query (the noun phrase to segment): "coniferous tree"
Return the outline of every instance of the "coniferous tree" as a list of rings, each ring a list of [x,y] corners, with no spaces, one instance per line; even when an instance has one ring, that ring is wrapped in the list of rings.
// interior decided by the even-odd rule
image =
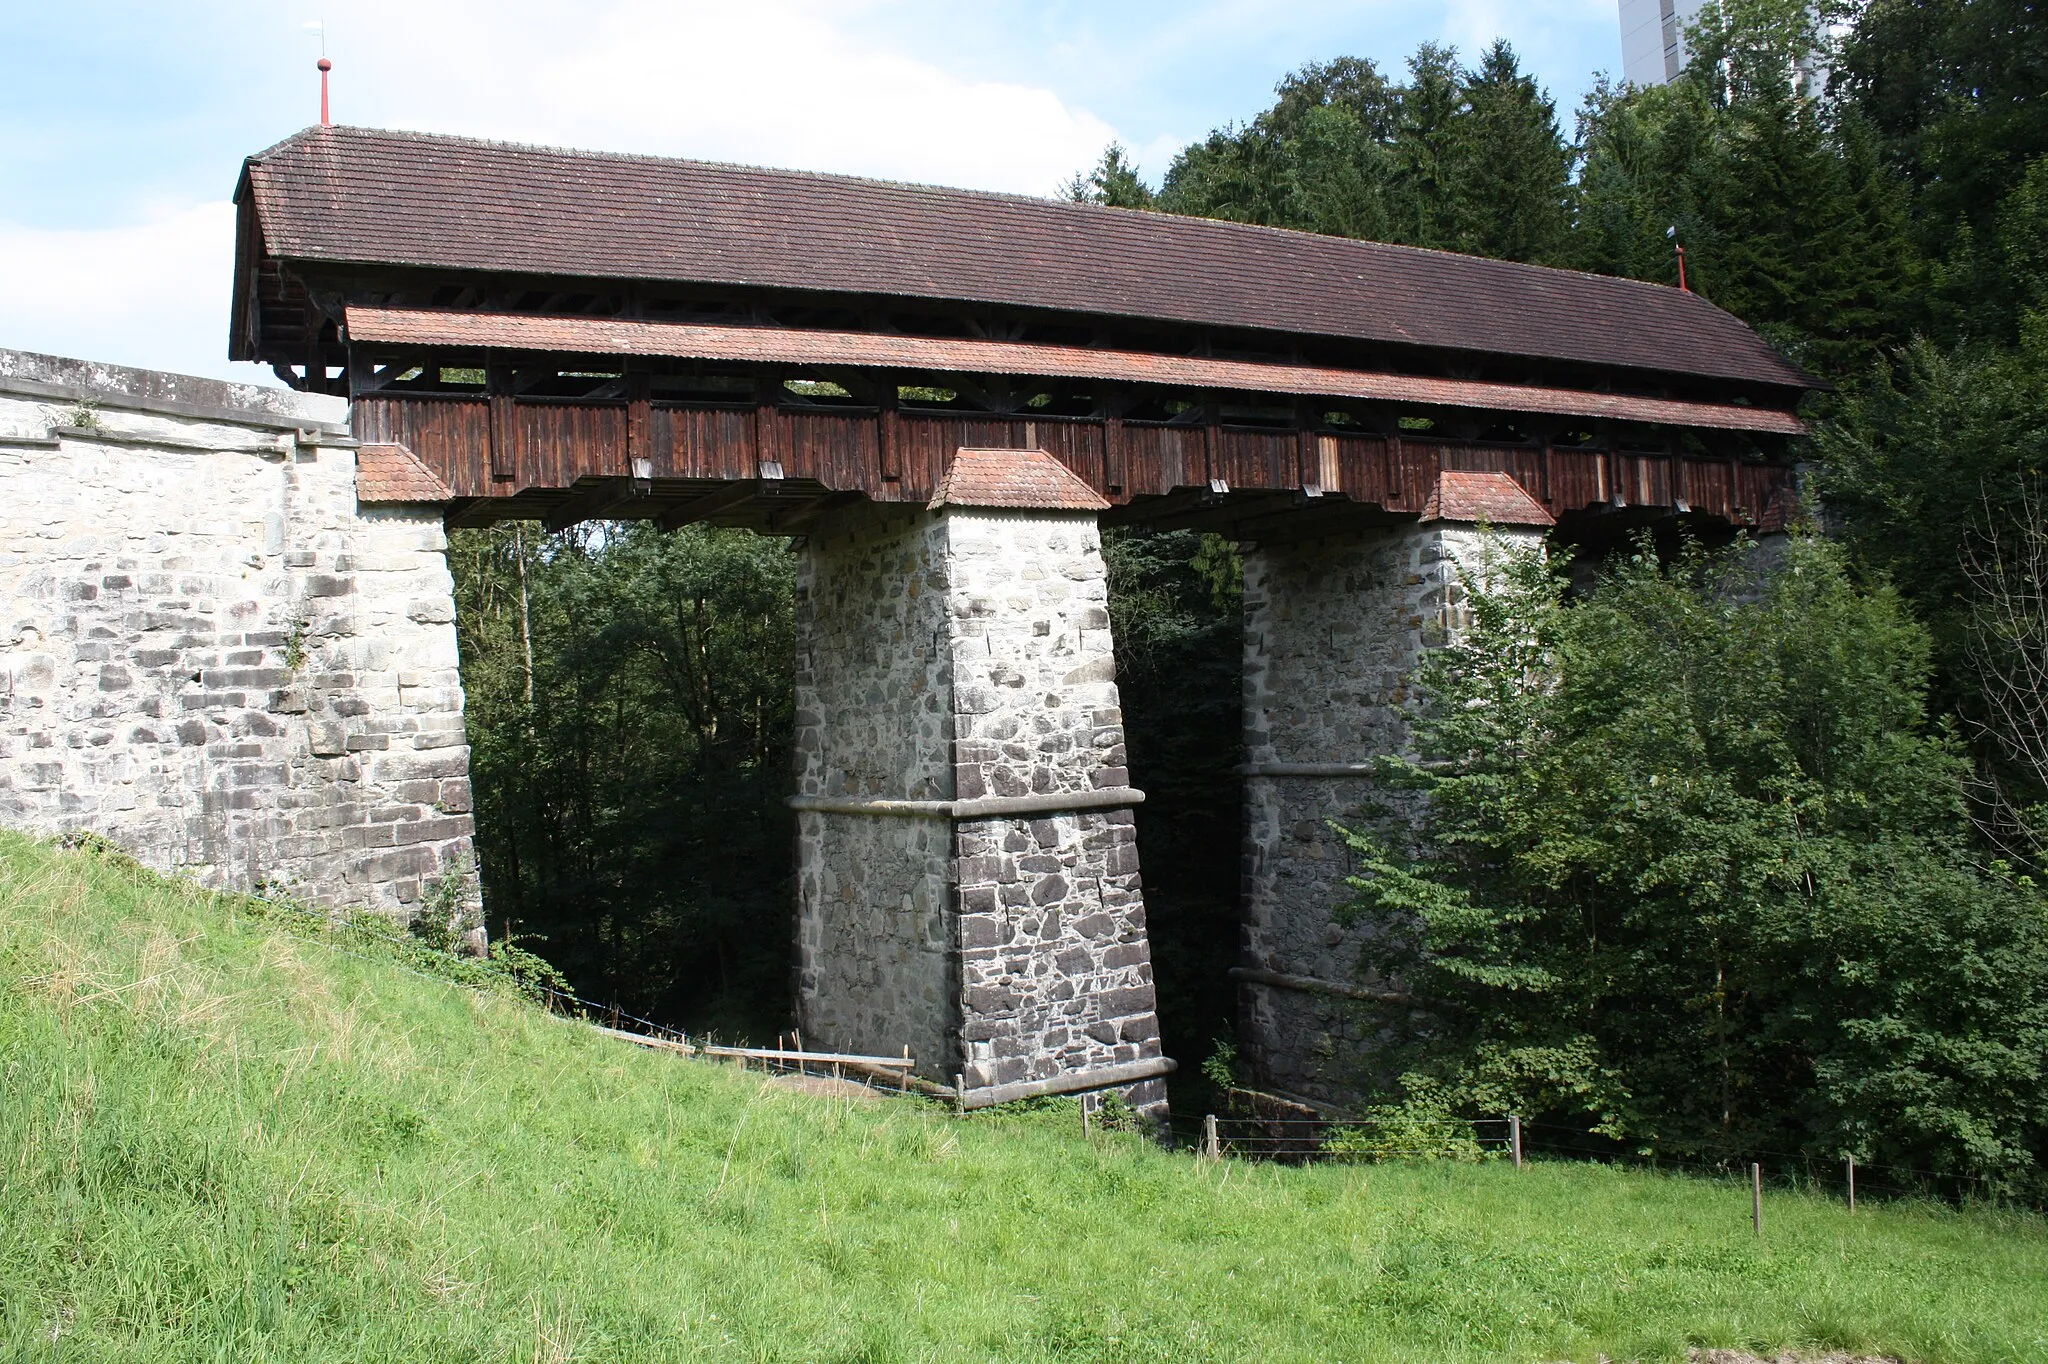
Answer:
[[[1390,166],[1385,144],[1394,117],[1394,93],[1370,62],[1341,57],[1329,63],[1309,65],[1280,82],[1275,105],[1242,128],[1227,128],[1184,150],[1167,173],[1158,203],[1168,211],[1348,236],[1381,237],[1391,230],[1386,197]]]
[[[1075,203],[1091,203],[1119,208],[1147,209],[1153,206],[1154,196],[1140,176],[1137,166],[1129,158],[1127,150],[1119,143],[1111,143],[1092,172],[1077,175],[1060,189],[1060,197]]]
[[[1455,206],[1460,250],[1520,262],[1559,263],[1568,252],[1571,198],[1571,158],[1558,127],[1554,104],[1533,78],[1520,70],[1514,50],[1503,40],[1494,42],[1464,84],[1465,107],[1457,128]]]
[[[2033,0],[1872,0],[1851,28],[1834,73],[1833,88],[1869,121],[1878,134],[1885,159],[1913,185],[1917,198],[1915,220],[1922,249],[1932,258],[1948,256],[1960,231],[1990,232],[2005,198],[2028,164],[2048,151],[2048,23]]]
[[[1466,106],[1461,71],[1453,48],[1425,43],[1409,61],[1410,83],[1403,89],[1391,148],[1395,166],[1395,240],[1419,246],[1456,249],[1460,236],[1459,192],[1466,181],[1458,161],[1461,148],[1459,123]]]

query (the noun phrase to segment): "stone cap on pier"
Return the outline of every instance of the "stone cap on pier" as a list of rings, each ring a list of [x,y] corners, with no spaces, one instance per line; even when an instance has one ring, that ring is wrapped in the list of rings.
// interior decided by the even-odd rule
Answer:
[[[356,482],[357,500],[362,505],[443,503],[452,500],[453,494],[446,484],[403,444],[365,444],[357,450]]]

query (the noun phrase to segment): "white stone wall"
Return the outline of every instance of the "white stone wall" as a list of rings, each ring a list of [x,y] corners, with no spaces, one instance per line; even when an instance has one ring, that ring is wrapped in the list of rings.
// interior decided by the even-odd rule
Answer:
[[[862,508],[830,520],[807,542],[799,575],[798,792],[805,796],[937,801],[1083,793],[1128,785],[1099,537],[1091,514]],[[807,1038],[885,1053],[909,1045],[927,1074],[982,1087],[1161,1055],[1132,817],[1128,808],[990,818],[805,811],[799,815],[799,1008]],[[1140,1103],[1156,1100],[1155,1084],[1134,1095]]]
[[[1356,985],[1361,941],[1334,922],[1334,910],[1349,900],[1350,853],[1328,823],[1357,824],[1368,806],[1398,814],[1413,797],[1362,777],[1261,775],[1265,764],[1363,764],[1407,749],[1416,697],[1413,683],[1425,649],[1444,642],[1461,622],[1461,571],[1477,571],[1485,540],[1473,527],[1439,522],[1377,528],[1305,542],[1258,547],[1244,557],[1246,764],[1242,952],[1247,966],[1308,979]],[[1250,983],[1242,987],[1243,1048],[1263,1087],[1311,1099],[1341,1104],[1371,1065],[1369,1010],[1339,995]],[[1503,544],[1537,538],[1527,530],[1496,529]]]
[[[472,819],[450,582],[438,507],[359,509],[341,401],[0,351],[0,822],[39,832],[92,830],[151,865],[221,887],[277,886],[319,903],[410,912],[440,879],[470,867]],[[473,877],[463,895],[475,912]]]

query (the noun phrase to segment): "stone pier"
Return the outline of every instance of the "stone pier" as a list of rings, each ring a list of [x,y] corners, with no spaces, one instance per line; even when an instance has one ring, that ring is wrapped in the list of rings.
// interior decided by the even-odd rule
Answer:
[[[345,400],[0,350],[0,824],[47,834],[81,829],[103,835],[149,865],[222,888],[279,888],[317,903],[411,914],[438,892],[459,919],[476,919],[468,761],[439,480],[398,449],[361,447],[349,435]]]
[[[877,1054],[909,1048],[930,1078],[964,1082],[970,1106],[1038,1092],[1068,1092],[1120,1080],[1134,1106],[1152,1109],[1164,1100],[1162,1056],[1131,807],[1143,799],[1127,773],[1096,513],[1105,502],[1041,451],[965,451],[959,453],[929,508],[863,504],[820,522],[803,547],[798,589],[798,1010],[807,1043]]]
[[[1421,518],[1307,541],[1256,546],[1244,559],[1244,856],[1240,985],[1241,1051],[1259,1088],[1319,1105],[1343,1106],[1373,1066],[1371,1011],[1357,996],[1391,984],[1358,979],[1360,938],[1334,921],[1334,910],[1350,899],[1351,857],[1329,822],[1355,823],[1363,806],[1396,804],[1369,775],[1378,757],[1407,750],[1416,699],[1415,676],[1426,650],[1449,639],[1461,621],[1461,572],[1477,568],[1487,531],[1503,544],[1534,542],[1552,518],[1505,475],[1447,472]]]

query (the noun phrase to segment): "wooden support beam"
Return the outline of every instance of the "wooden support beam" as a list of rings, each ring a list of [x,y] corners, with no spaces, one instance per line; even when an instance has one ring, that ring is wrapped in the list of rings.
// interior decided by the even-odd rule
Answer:
[[[779,450],[773,438],[779,426],[778,395],[784,391],[781,378],[773,373],[757,373],[754,377],[754,404],[751,426],[752,452],[757,468],[764,464],[773,463],[780,468]]]
[[[864,494],[856,492],[832,492],[800,502],[774,512],[767,519],[767,529],[770,534],[789,535],[801,533],[821,514],[850,505],[863,499]]]
[[[1322,492],[1319,455],[1316,439],[1321,422],[1312,399],[1299,398],[1295,404],[1296,440],[1296,471],[1297,485],[1306,491],[1312,489],[1317,496]]]
[[[1220,419],[1220,403],[1214,395],[1206,395],[1202,404],[1202,420],[1204,483],[1214,492],[1228,492],[1227,483],[1219,474],[1217,468]]]
[[[1113,497],[1123,493],[1125,481],[1124,470],[1124,433],[1122,417],[1113,413],[1105,418],[1103,427],[1104,477],[1106,492]]]
[[[1157,530],[1215,530],[1229,527],[1247,520],[1297,508],[1305,505],[1304,495],[1298,491],[1290,490],[1268,494],[1231,497],[1226,500],[1206,506],[1198,506],[1167,516],[1153,518],[1149,523]]]
[[[444,527],[449,530],[468,528],[484,528],[494,524],[499,518],[491,509],[491,500],[483,498],[467,498],[452,504],[444,516]]]
[[[584,521],[606,518],[607,514],[646,495],[635,487],[635,480],[628,478],[585,478],[578,479],[569,497],[547,513],[542,522],[549,532],[560,532]]]
[[[512,392],[513,373],[508,365],[487,362],[486,373],[489,437],[489,463],[493,481],[516,481],[518,465],[518,437],[515,401]]]
[[[1182,513],[1213,504],[1213,495],[1204,490],[1184,490],[1121,505],[1104,515],[1112,524],[1141,526],[1151,528]]]
[[[656,518],[663,531],[674,531],[687,525],[729,512],[765,492],[772,492],[773,480],[749,480],[731,484],[717,492],[698,498],[662,513]]]
[[[876,393],[877,407],[877,445],[880,476],[884,483],[900,482],[901,472],[898,460],[899,430],[898,404],[900,396],[895,374],[883,374]]]
[[[643,371],[627,375],[628,411],[627,415],[626,472],[643,491],[652,477],[652,416],[649,375]]]

